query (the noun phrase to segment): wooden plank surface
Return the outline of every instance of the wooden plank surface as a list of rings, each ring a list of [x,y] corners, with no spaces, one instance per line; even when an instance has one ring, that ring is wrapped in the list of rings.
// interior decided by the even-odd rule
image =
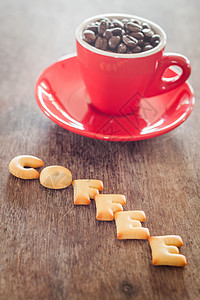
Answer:
[[[106,299],[190,299],[195,300],[200,298],[199,219],[200,145],[199,130],[200,126],[199,109],[200,91],[199,86],[200,68],[199,1],[174,0],[162,1],[78,1],[42,1],[9,0],[0,2],[0,186],[0,300],[35,299]],[[192,64],[192,74],[189,81],[195,89],[196,101],[195,109],[187,121],[175,130],[163,136],[145,141],[124,143],[106,143],[80,136],[69,132],[50,121],[39,109],[34,98],[34,84],[40,72],[59,57],[75,51],[74,32],[79,23],[87,17],[100,13],[117,11],[139,15],[153,20],[164,28],[168,36],[167,51],[182,53],[190,59]],[[116,239],[116,230],[114,222],[100,222],[95,219],[95,204],[85,207],[74,207],[73,202],[73,191],[72,186],[64,190],[52,191],[42,187],[38,180],[26,181],[18,179],[9,174],[8,165],[11,159],[20,154],[31,154],[42,158],[46,165],[60,164],[72,170],[73,178],[92,178],[104,180],[104,193],[121,193],[127,196],[126,210],[143,209],[146,213],[147,219],[144,223],[150,230],[151,235],[179,234],[185,243],[180,252],[187,257],[188,264],[185,268],[161,267],[152,266],[150,249],[147,241],[120,241]]]

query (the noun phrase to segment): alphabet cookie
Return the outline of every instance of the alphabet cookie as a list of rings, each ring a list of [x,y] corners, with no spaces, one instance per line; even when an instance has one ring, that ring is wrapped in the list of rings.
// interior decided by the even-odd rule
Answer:
[[[123,209],[122,205],[123,206],[126,202],[126,199],[124,195],[116,194],[100,194],[95,196],[96,207],[97,211],[96,215],[96,219],[103,221],[112,221],[114,218],[114,213],[116,213],[118,211],[122,211]]]
[[[186,259],[184,255],[179,254],[179,249],[176,247],[180,247],[184,244],[180,236],[176,235],[167,235],[165,236],[154,236],[149,238],[149,242],[152,252],[152,264],[154,265],[158,265],[179,266],[184,266],[187,264]]]
[[[98,194],[100,193],[98,192],[103,190],[103,182],[99,180],[95,180],[84,179],[80,180],[74,180],[72,184],[74,188],[74,204],[77,205],[89,205],[91,201],[90,199],[94,199],[97,194]]]
[[[62,189],[68,187],[72,182],[72,175],[70,171],[66,168],[62,166],[59,166],[55,165],[53,166],[49,166],[45,168],[41,171],[40,178],[40,182],[44,187],[52,189]]]
[[[149,234],[149,229],[147,228],[143,228],[141,224],[141,222],[145,221],[146,217],[144,211],[121,211],[115,213],[115,219],[117,230],[117,238],[120,239],[148,239],[150,235]]]
[[[35,179],[39,178],[40,175],[38,171],[33,168],[35,168],[42,167],[44,164],[44,162],[40,159],[34,156],[28,155],[21,155],[12,159],[9,165],[9,170],[11,174],[19,178],[24,179]]]

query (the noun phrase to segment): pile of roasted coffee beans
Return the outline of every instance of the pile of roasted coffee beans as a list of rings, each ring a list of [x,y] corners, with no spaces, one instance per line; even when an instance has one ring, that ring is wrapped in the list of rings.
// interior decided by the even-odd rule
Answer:
[[[150,50],[157,46],[160,42],[160,36],[153,31],[149,24],[133,19],[124,19],[120,20],[116,18],[112,19],[108,18],[104,18],[92,23],[91,23],[84,29],[83,34],[83,40],[93,46],[97,48],[105,51],[109,51],[117,53],[129,53],[129,54],[142,52]]]

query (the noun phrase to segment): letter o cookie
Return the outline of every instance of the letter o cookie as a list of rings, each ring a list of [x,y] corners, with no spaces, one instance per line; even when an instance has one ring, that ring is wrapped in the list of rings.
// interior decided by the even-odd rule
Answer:
[[[45,187],[51,189],[62,189],[68,187],[72,182],[72,175],[68,168],[66,168],[62,166],[53,165],[55,166],[49,166],[43,169],[40,174],[40,183]]]

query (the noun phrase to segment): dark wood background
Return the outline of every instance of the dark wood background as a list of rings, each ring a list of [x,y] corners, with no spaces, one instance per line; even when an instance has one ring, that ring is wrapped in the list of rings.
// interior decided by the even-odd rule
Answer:
[[[199,254],[200,146],[200,119],[199,115],[200,103],[200,33],[200,1],[196,0],[156,0],[76,1],[61,0],[53,1],[0,0],[0,240],[0,300],[33,299],[79,299],[117,299],[200,299],[199,270],[200,261]],[[34,84],[42,70],[62,56],[75,51],[75,41],[74,32],[79,23],[87,17],[105,12],[123,12],[139,15],[153,20],[164,28],[168,37],[167,51],[182,53],[190,59],[192,66],[192,74],[189,80],[195,90],[196,100],[195,108],[188,120],[178,128],[163,136],[145,141],[124,143],[106,143],[80,136],[60,128],[46,117],[37,106],[34,96]],[[95,219],[95,204],[85,207],[73,207],[73,187],[64,190],[52,191],[42,187],[38,180],[26,181],[18,179],[9,174],[8,165],[11,159],[20,154],[31,154],[42,158],[46,165],[60,164],[72,170],[73,178],[92,178],[104,180],[104,193],[124,193],[127,198],[126,210],[143,209],[146,213],[147,219],[144,223],[150,230],[151,235],[179,234],[183,239],[184,245],[180,252],[187,257],[188,265],[184,268],[152,266],[150,249],[147,241],[117,241],[115,222],[100,222]]]

